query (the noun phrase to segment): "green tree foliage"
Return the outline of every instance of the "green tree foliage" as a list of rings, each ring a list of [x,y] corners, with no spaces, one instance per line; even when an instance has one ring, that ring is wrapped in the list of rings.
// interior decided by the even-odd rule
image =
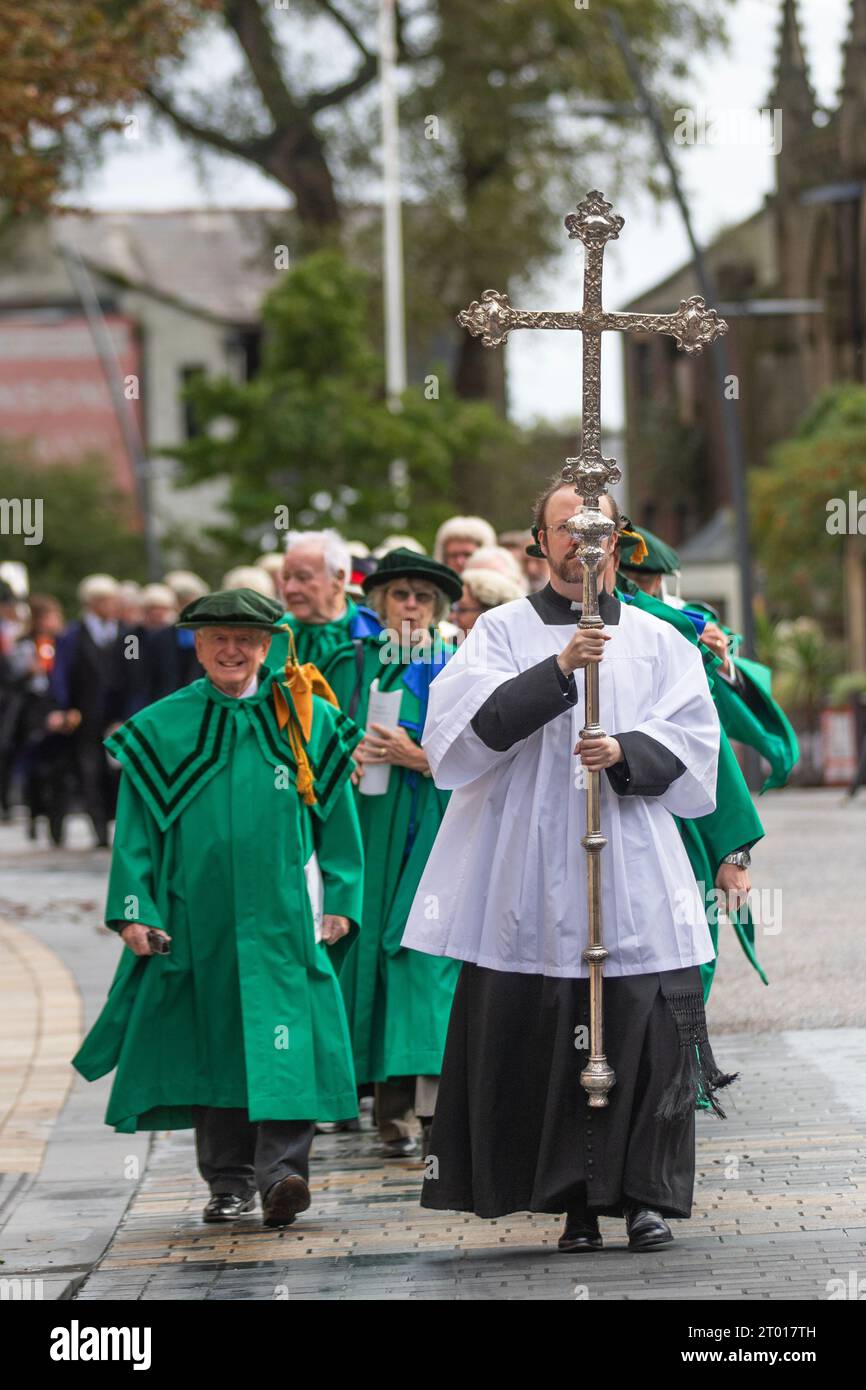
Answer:
[[[56,595],[68,615],[76,613],[76,587],[81,578],[89,572],[107,572],[123,579],[145,580],[144,548],[141,536],[136,528],[132,500],[114,487],[104,463],[96,457],[85,458],[74,465],[37,463],[25,445],[0,440],[0,499],[42,499],[42,538],[40,544],[27,544],[24,535],[3,535],[3,559],[22,562],[28,570],[31,591]]]
[[[856,383],[840,383],[822,393],[791,439],[778,444],[771,452],[767,466],[751,470],[749,482],[752,528],[756,554],[765,572],[767,597],[775,616],[786,617],[806,613],[824,618],[838,631],[843,600],[843,549],[846,544],[866,545],[861,536],[841,534],[833,530],[834,499],[847,507],[850,491],[866,498],[866,389]]]
[[[201,377],[190,383],[189,394],[201,433],[176,450],[187,483],[224,476],[230,483],[228,507],[236,526],[211,533],[217,541],[244,556],[281,520],[277,508],[288,507],[291,526],[336,525],[345,533],[373,543],[388,531],[410,529],[429,542],[437,524],[453,510],[456,472],[471,462],[501,479],[504,499],[510,496],[508,481],[522,461],[522,437],[482,402],[461,402],[441,377],[432,375],[425,385],[407,390],[400,413],[391,413],[383,397],[383,366],[369,344],[368,285],[364,275],[330,250],[305,258],[266,300],[263,313],[265,331],[260,372],[248,383]],[[393,460],[404,460],[410,476],[407,497],[390,480]],[[495,497],[488,498],[488,514],[498,511]]]

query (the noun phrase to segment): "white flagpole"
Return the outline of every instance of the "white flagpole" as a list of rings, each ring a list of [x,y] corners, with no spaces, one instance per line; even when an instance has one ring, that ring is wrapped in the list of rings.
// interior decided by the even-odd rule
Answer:
[[[395,412],[401,409],[400,397],[407,384],[403,255],[400,188],[398,103],[395,76],[396,55],[395,0],[380,0],[379,19],[379,64],[383,143],[383,210],[384,232],[383,253],[385,330],[386,386],[389,408]],[[407,504],[408,471],[404,461],[396,460],[391,464],[390,476],[398,509]]]

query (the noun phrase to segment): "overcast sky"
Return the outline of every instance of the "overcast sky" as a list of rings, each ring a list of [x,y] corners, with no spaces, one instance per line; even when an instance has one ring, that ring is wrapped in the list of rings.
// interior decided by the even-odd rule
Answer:
[[[721,227],[756,211],[774,184],[774,157],[756,119],[750,127],[735,115],[764,106],[771,85],[781,0],[740,0],[729,20],[731,49],[696,63],[691,83],[682,90],[683,104],[718,112],[729,130],[723,143],[678,147],[677,156],[699,237],[704,241]],[[166,133],[155,141],[148,127],[145,138],[133,141],[117,136],[102,167],[75,197],[94,208],[161,208],[231,206],[281,206],[285,200],[274,184],[252,168],[216,157],[206,160],[204,177],[191,156],[190,148]],[[638,187],[613,195],[616,208],[627,220],[619,241],[608,246],[605,258],[605,303],[614,310],[682,264],[688,254],[685,234],[672,203],[658,208]],[[566,418],[579,412],[580,351],[576,334],[546,332],[514,333],[507,349],[512,412],[520,421]],[[848,0],[799,0],[799,16],[810,74],[820,103],[834,105],[840,81],[842,47],[848,23]],[[564,256],[521,295],[521,306],[568,309],[580,306],[582,249],[564,236]],[[603,409],[606,426],[613,429],[622,421],[621,347],[607,334],[603,359]],[[217,74],[227,55],[216,43],[199,55],[198,67]],[[601,168],[595,182],[608,194]],[[576,188],[575,201],[586,191]]]

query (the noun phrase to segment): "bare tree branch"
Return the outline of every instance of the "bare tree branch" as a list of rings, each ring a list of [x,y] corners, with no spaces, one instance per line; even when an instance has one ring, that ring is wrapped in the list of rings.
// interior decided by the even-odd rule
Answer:
[[[166,95],[153,85],[148,83],[143,90],[153,105],[172,122],[178,132],[222,152],[260,164],[267,148],[268,137],[259,137],[248,141],[236,140],[226,135],[222,130],[202,124],[176,108]]]
[[[297,120],[302,111],[286,84],[279,57],[278,46],[259,0],[227,0],[224,11],[226,23],[235,33],[266,107],[276,126],[280,127]]]
[[[352,23],[337,9],[332,0],[317,0],[317,4],[340,26],[358,49],[362,57],[366,60],[372,56]]]
[[[370,55],[353,77],[331,89],[313,93],[305,100],[303,110],[312,117],[322,110],[342,102],[363,89],[375,79],[378,69],[378,58]]]

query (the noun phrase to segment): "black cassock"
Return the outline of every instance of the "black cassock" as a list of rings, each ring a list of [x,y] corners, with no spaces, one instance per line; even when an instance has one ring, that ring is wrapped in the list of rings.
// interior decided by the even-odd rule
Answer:
[[[421,1205],[442,1210],[467,1210],[487,1219],[522,1210],[560,1213],[586,1205],[599,1215],[622,1216],[624,1201],[652,1207],[671,1219],[691,1216],[695,1165],[695,1101],[701,1091],[721,1115],[713,1090],[734,1079],[719,1072],[706,1039],[700,966],[604,979],[605,1054],[617,1077],[605,1108],[591,1109],[579,1078],[587,1058],[589,1015],[589,980],[500,971],[465,962],[459,978],[450,1020]],[[576,702],[574,676],[566,681],[553,657],[499,687],[472,719],[473,731],[491,748],[506,749]],[[644,733],[617,733],[626,760],[606,772],[619,795],[660,795],[685,768],[670,751]],[[529,600],[545,622],[562,624],[564,600],[548,588]],[[607,625],[616,621],[619,607],[602,595],[602,614]]]

